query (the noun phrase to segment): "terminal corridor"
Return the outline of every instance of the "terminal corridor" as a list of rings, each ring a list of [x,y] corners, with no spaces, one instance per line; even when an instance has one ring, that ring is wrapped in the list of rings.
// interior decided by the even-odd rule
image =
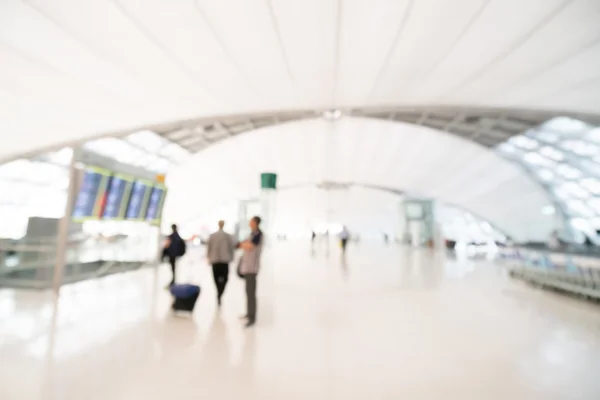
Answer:
[[[168,266],[164,265],[65,286],[62,290],[57,315],[53,314],[52,297],[46,292],[0,290],[0,398],[29,400],[114,399],[208,398],[213,399],[431,399],[438,398],[489,399],[594,399],[600,390],[597,372],[600,367],[600,310],[594,305],[532,288],[509,278],[503,266],[491,261],[450,257],[441,252],[368,242],[350,244],[345,262],[340,256],[338,246],[318,243],[313,252],[306,241],[274,242],[265,252],[264,268],[259,277],[259,321],[254,329],[245,331],[238,317],[244,312],[243,284],[233,273],[221,309],[217,309],[215,287],[201,248],[190,249],[177,276],[179,281],[199,283],[203,291],[192,316],[174,316],[169,308],[172,298],[162,287],[169,278]]]
[[[0,400],[600,400],[600,0],[53,0],[0,0]]]

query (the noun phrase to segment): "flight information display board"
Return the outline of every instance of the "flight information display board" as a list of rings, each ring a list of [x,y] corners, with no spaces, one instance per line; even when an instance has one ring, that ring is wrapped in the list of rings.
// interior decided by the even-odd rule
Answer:
[[[110,180],[108,187],[108,192],[106,196],[106,203],[102,217],[104,219],[124,219],[126,214],[133,183],[133,178],[129,176],[121,174],[115,174]]]
[[[84,221],[90,219],[98,219],[102,216],[106,202],[106,191],[111,175],[109,171],[101,168],[88,166],[84,170],[80,188],[74,207],[72,216],[74,221]]]
[[[140,180],[135,180],[133,184],[126,213],[126,219],[135,220],[144,220],[148,206],[152,184],[151,182]]]
[[[155,185],[152,189],[145,220],[155,224],[160,222],[163,207],[166,194],[166,187],[162,185]]]

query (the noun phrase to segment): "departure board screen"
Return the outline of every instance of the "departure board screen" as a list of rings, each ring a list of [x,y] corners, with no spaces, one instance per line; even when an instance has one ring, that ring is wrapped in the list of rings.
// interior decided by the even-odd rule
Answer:
[[[144,219],[148,205],[149,197],[150,197],[151,183],[145,181],[139,180],[135,180],[133,184],[126,213],[126,218],[134,220],[139,219]]]
[[[151,191],[149,203],[148,207],[145,220],[156,223],[160,221],[163,206],[166,192],[166,187],[162,186],[154,186]]]
[[[125,175],[117,174],[110,180],[106,197],[106,203],[102,217],[105,219],[121,219],[125,218],[129,197],[131,193],[133,178]]]
[[[111,175],[109,171],[95,167],[87,167],[84,171],[78,195],[74,207],[72,216],[75,221],[81,221],[89,219],[98,219],[102,215],[104,207],[106,203],[106,191]]]

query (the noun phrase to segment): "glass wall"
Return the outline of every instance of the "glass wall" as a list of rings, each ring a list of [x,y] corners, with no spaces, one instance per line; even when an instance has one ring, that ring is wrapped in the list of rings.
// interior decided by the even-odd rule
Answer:
[[[566,218],[567,226],[559,233],[564,240],[582,243],[586,241],[600,245],[599,231],[600,227],[600,127],[592,126],[581,121],[565,117],[557,117],[534,129],[512,138],[498,147],[499,153],[523,166],[541,185],[545,186],[554,199],[555,206],[546,208],[540,212],[551,214],[558,213]]]
[[[74,153],[70,147],[26,159],[22,158],[0,165],[0,286],[45,288],[51,286],[56,255],[59,222],[65,213],[69,184],[69,173]],[[70,224],[68,235],[65,272],[65,283],[72,277],[75,281],[86,276],[94,277],[98,271],[105,272],[110,268],[116,271],[127,263],[155,260],[158,249],[158,227],[146,218],[138,220],[101,220]],[[187,160],[190,152],[150,131],[141,131],[122,138],[103,138],[83,144],[81,154],[94,155],[103,162],[105,167],[116,173],[124,166],[130,167],[144,174],[135,178],[153,179],[178,164]],[[88,156],[75,160],[78,168],[84,165],[79,163]],[[155,191],[160,194],[153,186],[149,191],[148,199]],[[159,203],[154,204],[155,208],[160,207]]]

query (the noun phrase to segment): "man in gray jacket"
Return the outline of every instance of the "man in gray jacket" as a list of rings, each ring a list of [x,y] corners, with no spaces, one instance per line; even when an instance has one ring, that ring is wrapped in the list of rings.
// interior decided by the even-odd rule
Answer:
[[[260,229],[261,217],[255,216],[250,221],[251,232],[249,238],[239,244],[239,247],[245,251],[240,261],[239,270],[239,274],[244,277],[245,281],[247,301],[247,314],[241,318],[247,319],[246,327],[250,327],[254,325],[256,321],[257,303],[256,295],[257,277],[260,267],[260,262],[264,239]]]
[[[217,288],[217,297],[218,305],[221,306],[221,298],[225,290],[226,285],[228,281],[229,267],[229,263],[234,259],[234,252],[236,245],[234,238],[223,230],[225,222],[221,220],[218,224],[220,229],[209,237],[207,248],[207,257],[210,264],[212,264],[214,280]]]

